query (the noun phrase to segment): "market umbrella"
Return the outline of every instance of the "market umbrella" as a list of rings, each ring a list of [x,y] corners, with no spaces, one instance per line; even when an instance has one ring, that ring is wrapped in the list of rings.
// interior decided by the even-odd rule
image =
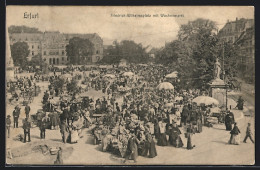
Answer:
[[[115,75],[111,74],[107,74],[103,77],[115,78]]]
[[[168,103],[163,106],[166,108],[168,108],[173,107],[174,104],[172,103]]]
[[[176,98],[175,96],[175,101],[178,101],[183,100],[183,97],[179,96],[177,96]]]
[[[176,78],[178,73],[179,72],[175,71],[171,73],[166,75],[166,78]]]
[[[129,77],[134,75],[134,73],[132,72],[127,72],[123,73],[123,76],[128,76]]]
[[[209,105],[213,104],[218,105],[219,104],[218,100],[215,99],[211,97],[207,96],[199,96],[195,98],[191,101],[197,104],[198,105],[202,104]]]
[[[162,89],[169,90],[174,90],[174,87],[171,83],[167,82],[162,82],[164,83],[160,83],[157,87],[157,89],[162,90]]]
[[[63,78],[71,78],[72,77],[71,74],[64,74],[60,76]]]

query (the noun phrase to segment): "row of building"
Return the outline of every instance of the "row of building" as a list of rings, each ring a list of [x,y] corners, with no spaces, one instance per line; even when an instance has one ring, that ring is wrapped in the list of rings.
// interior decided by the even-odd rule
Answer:
[[[227,21],[227,22],[223,28],[219,31],[218,35],[220,39],[225,42],[229,42],[238,47],[237,49],[239,50],[238,52],[239,56],[237,56],[240,63],[243,67],[242,66],[243,73],[250,74],[251,77],[254,77],[254,73],[255,55],[255,26],[254,19],[247,19],[243,18],[239,19],[237,17],[235,21]]]
[[[66,45],[70,44],[69,43],[69,40],[74,37],[77,37],[90,40],[93,43],[94,47],[93,51],[94,51],[92,56],[88,56],[87,63],[95,63],[102,59],[103,57],[103,41],[101,37],[97,34],[96,33],[92,34],[67,34],[61,33],[58,31],[46,31],[43,33],[23,33],[25,32],[17,33],[10,33],[9,35],[10,45],[12,45],[17,42],[25,42],[27,43],[29,47],[30,53],[27,60],[31,60],[34,56],[41,56],[43,61],[48,64],[51,65],[62,65],[66,64],[70,61],[69,60],[66,54]]]

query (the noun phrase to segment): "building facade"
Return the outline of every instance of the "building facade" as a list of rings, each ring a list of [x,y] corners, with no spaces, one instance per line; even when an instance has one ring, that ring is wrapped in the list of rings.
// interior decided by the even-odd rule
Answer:
[[[235,48],[238,50],[238,54],[237,58],[239,62],[240,66],[240,70],[238,70],[242,73],[243,77],[246,77],[246,75],[250,75],[251,76],[250,81],[254,79],[254,75],[255,73],[254,69],[255,59],[255,31],[254,27],[255,27],[253,19],[246,19],[243,18],[239,19],[234,20],[236,21],[227,22],[225,26],[219,31],[218,35],[221,40],[228,43],[230,43],[239,48]]]
[[[255,73],[255,31],[254,27],[252,27],[245,30],[240,36],[235,43],[239,48],[239,53],[238,51],[239,56],[238,56],[243,70],[244,72],[244,76],[250,81],[254,81]]]
[[[25,42],[27,43],[29,47],[30,53],[27,60],[31,60],[33,56],[40,55],[41,55],[43,61],[48,64],[51,65],[63,65],[68,63],[69,61],[66,52],[66,45],[70,44],[69,43],[69,40],[74,37],[77,37],[85,39],[89,39],[94,45],[93,54],[88,61],[88,63],[95,63],[102,59],[103,57],[103,41],[101,37],[97,34],[96,33],[92,34],[64,34],[57,31],[46,31],[43,33],[14,33],[10,34],[9,39],[10,37],[10,44],[12,45],[17,42]]]
[[[227,21],[227,22],[223,28],[219,31],[218,35],[223,41],[228,42],[234,43],[240,36],[242,33],[246,31],[246,29],[250,28],[254,26],[254,20],[252,19],[247,19],[243,18],[239,19],[237,17],[235,21]]]

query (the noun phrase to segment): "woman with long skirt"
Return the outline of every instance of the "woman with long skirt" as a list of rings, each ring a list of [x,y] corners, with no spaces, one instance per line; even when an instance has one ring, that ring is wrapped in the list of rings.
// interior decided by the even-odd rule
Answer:
[[[229,142],[229,144],[239,145],[240,143],[240,131],[238,127],[237,128],[237,123],[235,123],[233,128],[230,133],[231,135]]]
[[[180,136],[181,132],[176,123],[174,123],[171,128],[169,134],[169,140],[170,144],[174,146],[175,147],[180,148],[178,147],[183,147],[183,143],[181,138]]]
[[[157,153],[155,143],[151,134],[149,133],[147,133],[146,136],[146,145],[148,149],[149,153],[148,157],[151,158],[153,158],[157,156]]]
[[[160,132],[157,144],[160,146],[167,146],[168,144],[166,136],[166,123],[162,121],[159,121],[159,132]]]
[[[159,123],[158,125],[158,121],[156,118],[154,121],[154,134],[156,139],[158,140],[160,132]]]
[[[189,150],[194,149],[192,148],[196,146],[192,144],[192,138],[193,132],[192,125],[189,125],[187,129],[186,136],[187,134],[186,138],[187,136],[187,149]]]

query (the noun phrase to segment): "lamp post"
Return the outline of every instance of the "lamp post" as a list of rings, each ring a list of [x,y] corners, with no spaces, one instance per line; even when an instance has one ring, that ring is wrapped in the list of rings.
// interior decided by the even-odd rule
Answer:
[[[227,90],[228,87],[226,83],[225,75],[225,71],[224,67],[225,69],[224,64],[224,57],[225,53],[224,55],[225,51],[225,41],[223,41],[223,45],[222,56],[222,62],[223,62],[222,66],[223,76],[223,80],[225,84],[226,94],[226,99],[225,103],[226,107],[226,110],[228,110],[228,106],[227,105],[228,101],[227,96],[227,92],[228,88]]]

